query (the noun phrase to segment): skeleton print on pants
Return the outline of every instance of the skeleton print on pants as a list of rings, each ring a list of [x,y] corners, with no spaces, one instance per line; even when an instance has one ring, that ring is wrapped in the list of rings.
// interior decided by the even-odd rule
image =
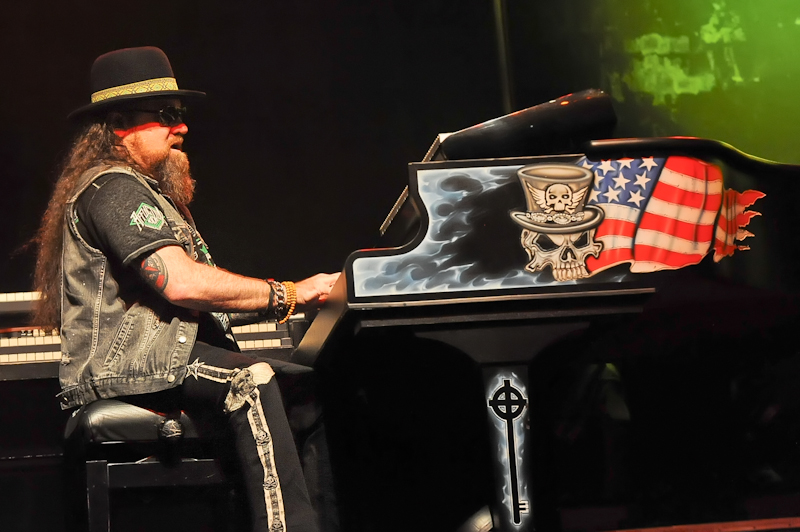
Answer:
[[[263,489],[268,529],[275,532],[286,530],[286,516],[282,491],[275,462],[275,450],[273,446],[273,439],[267,424],[267,418],[264,412],[258,384],[267,384],[275,374],[267,364],[258,364],[242,369],[226,369],[206,365],[197,359],[189,368],[189,375],[222,383],[230,382],[230,390],[225,400],[225,411],[233,415],[247,404],[246,415],[252,437],[255,442],[259,461],[263,472]]]

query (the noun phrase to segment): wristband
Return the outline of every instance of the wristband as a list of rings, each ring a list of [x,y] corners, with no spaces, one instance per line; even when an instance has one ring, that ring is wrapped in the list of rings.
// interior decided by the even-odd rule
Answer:
[[[264,314],[273,316],[277,319],[279,324],[286,323],[295,310],[297,301],[296,296],[296,285],[291,281],[277,282],[273,279],[266,279],[271,289],[269,304]]]
[[[264,281],[268,284],[269,290],[268,303],[265,309],[259,312],[259,316],[268,317],[274,313],[275,309],[275,305],[274,301],[275,297],[275,290],[273,286],[273,281],[268,279]]]

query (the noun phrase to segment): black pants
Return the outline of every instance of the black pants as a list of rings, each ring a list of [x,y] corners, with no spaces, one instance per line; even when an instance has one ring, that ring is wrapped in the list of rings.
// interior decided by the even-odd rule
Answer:
[[[249,503],[254,531],[318,532],[317,518],[310,502],[300,462],[287,419],[277,381],[264,363],[254,367],[255,361],[243,355],[198,342],[193,349],[186,377],[182,385],[174,389],[144,396],[126,397],[130,401],[149,408],[180,409],[190,416],[221,423],[227,422],[232,432],[237,457]]]

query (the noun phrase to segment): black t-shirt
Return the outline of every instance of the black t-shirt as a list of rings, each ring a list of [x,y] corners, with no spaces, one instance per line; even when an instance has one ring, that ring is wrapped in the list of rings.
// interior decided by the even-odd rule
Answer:
[[[89,245],[100,250],[108,257],[114,259],[126,267],[147,253],[168,245],[179,245],[161,210],[151,191],[134,177],[126,174],[111,173],[101,176],[93,182],[79,198],[76,204],[76,225],[79,232]]]
[[[99,250],[109,258],[111,268],[119,282],[121,297],[126,300],[137,300],[150,289],[134,271],[146,254],[168,245],[181,245],[172,231],[151,190],[131,175],[119,173],[111,173],[100,176],[81,194],[76,203],[76,226],[80,234],[89,245]],[[222,347],[231,347],[223,337],[229,330],[229,321],[226,313],[201,313],[198,340]],[[195,260],[213,265],[205,244],[195,231],[193,238],[197,256]]]

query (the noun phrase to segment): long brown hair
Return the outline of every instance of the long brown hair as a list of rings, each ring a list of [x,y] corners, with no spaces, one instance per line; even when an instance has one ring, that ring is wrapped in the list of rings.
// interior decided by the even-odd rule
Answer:
[[[36,234],[29,243],[36,247],[37,256],[34,274],[34,290],[41,292],[42,296],[31,317],[31,324],[48,329],[60,327],[61,257],[65,219],[66,203],[73,195],[80,176],[91,167],[101,164],[120,165],[136,167],[121,144],[120,139],[115,133],[113,125],[119,117],[111,115],[103,121],[87,124],[76,134],[75,139],[61,165],[58,179],[39,228]]]

